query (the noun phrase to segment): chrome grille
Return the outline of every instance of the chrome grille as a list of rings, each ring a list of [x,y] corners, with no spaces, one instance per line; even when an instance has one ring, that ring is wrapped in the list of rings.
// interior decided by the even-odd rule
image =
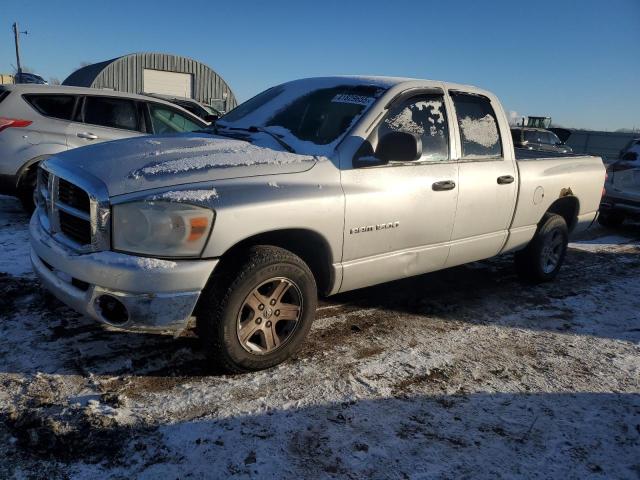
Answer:
[[[89,181],[80,178],[74,179],[72,173],[64,171],[60,174],[57,169],[51,169],[44,166],[38,172],[37,200],[40,223],[52,236],[62,243],[76,250],[83,252],[105,250],[109,248],[110,230],[110,212],[106,190],[98,185],[91,185]],[[88,188],[94,186],[93,191]]]
[[[88,194],[80,188],[65,180],[60,178],[58,182],[58,199],[61,203],[86,213],[90,214],[90,200]]]
[[[60,230],[67,236],[81,245],[87,245],[91,243],[91,228],[90,221],[77,217],[63,210],[58,211],[60,222]]]

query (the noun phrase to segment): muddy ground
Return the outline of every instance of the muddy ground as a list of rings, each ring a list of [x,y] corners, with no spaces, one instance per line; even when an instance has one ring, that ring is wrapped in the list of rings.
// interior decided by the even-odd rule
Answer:
[[[207,361],[195,337],[133,334],[106,328],[78,315],[45,294],[27,266],[26,217],[12,198],[0,197],[0,430],[0,478],[586,478],[640,478],[640,225],[629,225],[612,232],[598,228],[573,242],[561,274],[554,283],[533,287],[517,280],[509,256],[337,296],[323,301],[305,348],[292,360],[270,371],[226,377]]]

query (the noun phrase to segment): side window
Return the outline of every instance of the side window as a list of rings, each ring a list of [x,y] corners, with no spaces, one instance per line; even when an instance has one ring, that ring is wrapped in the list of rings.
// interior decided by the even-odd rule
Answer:
[[[387,115],[378,128],[378,140],[389,132],[400,131],[416,134],[421,137],[423,154],[420,161],[445,161],[449,159],[449,139],[448,126],[443,95],[435,94],[425,94],[405,100],[391,107]]]
[[[26,101],[30,104],[40,113],[45,116],[66,120],[70,120],[72,116],[75,104],[76,97],[72,95],[29,95],[24,97]]]
[[[547,132],[548,139],[548,143],[552,145],[556,145],[561,143],[558,137],[552,132]]]
[[[526,140],[532,143],[541,143],[542,141],[540,137],[540,135],[538,131],[527,131],[526,130],[525,135]]]
[[[130,130],[138,130],[138,121],[136,107],[134,101],[120,98],[100,97],[90,97],[85,97],[84,112],[84,122],[95,125]]]
[[[197,130],[203,127],[176,110],[170,108],[159,104],[149,103],[149,112],[154,134],[161,134],[192,131]]]
[[[502,157],[502,148],[499,130],[495,113],[488,98],[482,96],[462,93],[452,92],[452,97],[456,111],[460,131],[462,148],[462,159],[478,159]]]

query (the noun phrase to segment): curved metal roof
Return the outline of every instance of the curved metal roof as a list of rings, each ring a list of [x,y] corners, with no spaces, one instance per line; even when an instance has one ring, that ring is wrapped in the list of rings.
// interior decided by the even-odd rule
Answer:
[[[187,73],[193,75],[193,99],[204,103],[213,104],[226,99],[225,109],[229,110],[237,105],[236,98],[228,85],[218,74],[205,64],[189,58],[181,56],[161,53],[134,53],[82,67],[71,74],[64,80],[63,85],[113,89],[119,91],[139,94],[143,92],[143,69],[149,69],[182,73]]]

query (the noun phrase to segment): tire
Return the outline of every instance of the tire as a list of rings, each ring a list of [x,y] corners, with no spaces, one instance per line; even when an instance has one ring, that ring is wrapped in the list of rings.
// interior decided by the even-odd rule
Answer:
[[[28,213],[32,213],[35,208],[34,200],[33,198],[37,180],[37,164],[36,166],[31,167],[24,173],[20,179],[17,190],[17,196],[21,203],[24,210]]]
[[[314,277],[308,266],[297,256],[286,250],[271,246],[253,246],[238,258],[223,265],[220,272],[214,274],[202,294],[197,311],[197,330],[207,353],[225,372],[238,373],[267,369],[285,361],[300,349],[314,319],[317,305],[317,289]]]
[[[618,227],[623,223],[625,219],[625,215],[621,212],[612,211],[610,212],[600,212],[598,219],[599,224],[605,227],[613,228]]]
[[[535,283],[539,283],[551,281],[557,276],[565,257],[568,244],[568,228],[564,218],[556,214],[546,214],[541,222],[535,235],[526,248],[515,253],[515,262],[518,275],[525,280]]]

